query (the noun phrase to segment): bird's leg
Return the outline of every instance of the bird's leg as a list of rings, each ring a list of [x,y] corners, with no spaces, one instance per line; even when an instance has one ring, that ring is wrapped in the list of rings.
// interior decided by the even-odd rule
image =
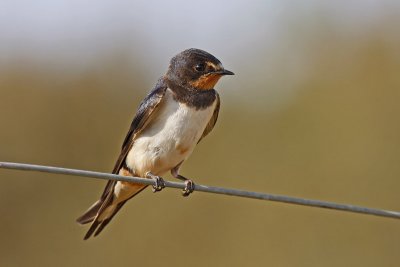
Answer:
[[[185,185],[185,187],[182,192],[182,195],[185,197],[189,196],[194,190],[195,189],[195,185],[193,181],[183,176],[178,173],[179,169],[179,168],[181,164],[179,164],[179,165],[172,169],[171,172],[171,173],[173,177],[181,180],[184,181]]]
[[[152,190],[154,193],[160,191],[164,188],[165,188],[165,183],[164,179],[159,176],[157,176],[151,173],[152,172],[147,172],[146,174],[146,178],[149,178],[155,180],[155,185],[152,185]]]
[[[185,184],[185,187],[182,192],[182,196],[186,197],[190,195],[194,190],[195,189],[195,185],[193,181],[184,177],[180,175],[176,178],[183,180]]]

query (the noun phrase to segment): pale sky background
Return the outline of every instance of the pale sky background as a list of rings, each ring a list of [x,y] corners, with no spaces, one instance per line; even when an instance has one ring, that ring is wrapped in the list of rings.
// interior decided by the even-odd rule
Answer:
[[[179,0],[167,1],[106,1],[56,0],[34,1],[4,0],[0,4],[0,66],[6,67],[11,64],[29,62],[41,67],[46,66],[67,73],[77,73],[87,70],[101,58],[114,51],[120,49],[132,54],[131,64],[139,64],[152,81],[165,72],[169,59],[178,52],[190,47],[200,48],[215,54],[227,68],[238,74],[232,92],[238,94],[243,87],[249,87],[248,83],[240,80],[241,76],[254,81],[250,87],[257,95],[262,85],[270,98],[282,99],[273,103],[285,104],[285,99],[290,99],[298,83],[307,78],[310,70],[309,55],[313,53],[312,42],[319,38],[314,29],[322,26],[327,35],[347,35],[351,38],[361,38],[387,18],[396,15],[400,7],[400,1],[334,1],[324,2],[315,0],[301,1],[183,1]],[[397,49],[399,41],[398,24],[380,29],[390,49]],[[281,77],[281,81],[276,79],[277,85],[264,86],[269,77]],[[273,108],[275,104],[269,103],[269,107]]]

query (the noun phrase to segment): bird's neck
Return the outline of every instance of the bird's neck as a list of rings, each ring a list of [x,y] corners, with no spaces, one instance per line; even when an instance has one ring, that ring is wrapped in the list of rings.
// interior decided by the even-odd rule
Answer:
[[[166,79],[164,80],[168,88],[172,91],[174,95],[174,99],[179,102],[198,109],[203,109],[208,107],[213,104],[217,97],[217,93],[214,89],[204,90],[200,90],[189,86],[177,84],[176,82]]]

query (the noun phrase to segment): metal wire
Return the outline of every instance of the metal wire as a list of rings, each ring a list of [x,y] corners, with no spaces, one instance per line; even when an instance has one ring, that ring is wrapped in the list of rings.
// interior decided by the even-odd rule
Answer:
[[[233,189],[195,184],[195,191],[198,191],[226,195],[249,198],[294,204],[300,205],[338,210],[372,215],[400,219],[400,212],[358,206],[346,204],[341,204],[323,201],[271,194]],[[155,185],[155,180],[136,177],[130,177],[106,173],[74,169],[38,165],[18,163],[8,162],[0,162],[0,168],[9,169],[44,172],[51,173],[87,177],[108,180],[115,180],[131,182],[148,185]],[[168,187],[182,189],[185,187],[185,183],[165,181],[165,186]]]

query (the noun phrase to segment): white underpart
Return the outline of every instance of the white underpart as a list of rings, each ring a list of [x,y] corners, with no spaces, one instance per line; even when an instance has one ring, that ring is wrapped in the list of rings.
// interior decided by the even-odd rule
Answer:
[[[152,114],[152,121],[140,134],[136,139],[132,148],[127,157],[127,166],[133,170],[138,175],[143,176],[149,171],[156,175],[161,175],[170,170],[189,157],[203,133],[206,126],[212,117],[215,107],[216,102],[208,108],[196,110],[194,107],[190,107],[185,104],[177,102],[173,98],[171,90],[168,88],[156,114]]]
[[[171,90],[167,89],[162,101],[157,109],[156,113],[151,115],[151,121],[141,133],[135,138],[133,146],[127,156],[126,161],[128,167],[134,171],[135,175],[144,177],[148,171],[155,175],[162,175],[169,171],[190,156],[203,133],[214,112],[216,101],[208,108],[196,110],[194,107],[190,107],[185,104],[177,102],[173,98]],[[113,190],[116,197],[113,202],[115,204],[127,199],[141,188],[130,186],[125,183],[118,182]],[[115,207],[110,207],[110,210]]]

